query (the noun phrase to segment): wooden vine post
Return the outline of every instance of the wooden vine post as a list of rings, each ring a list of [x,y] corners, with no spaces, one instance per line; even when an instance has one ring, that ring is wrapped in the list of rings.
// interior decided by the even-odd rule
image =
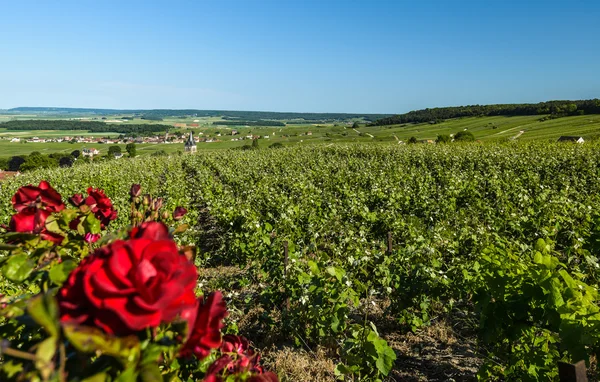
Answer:
[[[387,255],[391,255],[393,251],[393,247],[392,234],[393,233],[389,232],[387,234]]]
[[[586,365],[584,359],[574,364],[567,363],[563,362],[559,362],[559,378],[560,382],[587,382]]]
[[[289,311],[290,306],[289,293],[288,295],[287,284],[287,271],[289,258],[288,249],[288,241],[284,241],[283,243],[284,251],[284,272],[285,294],[286,297],[285,302],[285,309]]]

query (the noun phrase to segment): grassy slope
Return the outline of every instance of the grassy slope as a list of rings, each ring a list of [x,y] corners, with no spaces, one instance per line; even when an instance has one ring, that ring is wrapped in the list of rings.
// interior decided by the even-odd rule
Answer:
[[[583,115],[539,122],[540,116],[494,117],[474,117],[449,120],[435,125],[426,124],[415,124],[367,127],[360,127],[356,131],[347,125],[318,124],[289,125],[285,127],[229,127],[211,125],[219,118],[197,118],[200,127],[177,129],[184,131],[192,131],[220,140],[220,142],[198,143],[198,150],[213,150],[240,147],[251,141],[231,141],[231,139],[251,134],[261,136],[259,147],[266,147],[276,142],[280,142],[285,145],[328,144],[344,142],[396,142],[396,139],[406,141],[413,136],[419,139],[435,139],[438,134],[455,134],[466,129],[474,134],[476,138],[484,141],[503,140],[515,137],[521,131],[525,131],[516,139],[521,140],[555,140],[562,135],[579,135],[590,138],[600,135],[600,115]],[[58,143],[11,143],[4,138],[0,142],[0,158],[15,155],[26,155],[33,151],[39,151],[43,153],[62,152],[68,153],[76,149],[80,150],[84,147],[95,147],[104,152],[108,149],[107,145]],[[0,137],[51,137],[69,135],[99,135],[99,134],[69,131],[7,131],[0,128]],[[138,144],[138,154],[145,155],[161,150],[171,153],[183,149],[183,144]],[[157,123],[193,123],[194,117],[185,119],[170,119]],[[238,130],[241,134],[234,136],[230,135],[232,129]],[[217,131],[222,133],[221,137],[215,137]],[[104,133],[100,136],[115,135]],[[304,135],[310,131],[312,135]],[[271,138],[263,139],[267,135]],[[137,120],[131,123],[141,122]]]

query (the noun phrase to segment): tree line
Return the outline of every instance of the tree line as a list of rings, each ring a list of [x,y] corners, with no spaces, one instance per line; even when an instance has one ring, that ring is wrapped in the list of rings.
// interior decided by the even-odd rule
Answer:
[[[534,104],[508,104],[486,105],[473,105],[454,107],[430,108],[414,111],[377,120],[373,125],[388,125],[408,123],[421,123],[428,122],[433,123],[453,118],[481,116],[515,116],[538,115],[547,115],[551,118],[555,118],[565,116],[583,114],[600,114],[600,99],[592,99],[590,100],[562,101],[554,101],[542,102]]]
[[[0,123],[0,128],[4,128],[8,130],[78,130],[101,133],[110,132],[114,132],[122,134],[136,134],[140,135],[149,134],[160,132],[164,132],[172,128],[172,126],[160,124],[130,124],[124,125],[108,124],[98,121],[59,120],[14,120],[9,122]]]
[[[0,170],[11,171],[28,171],[43,168],[72,167],[74,164],[89,163],[91,159],[82,155],[81,150],[74,150],[70,153],[53,153],[45,155],[37,151],[32,152],[28,155],[17,155],[6,158],[0,158]],[[108,153],[103,156],[97,156],[93,160],[109,160],[120,157],[122,153],[121,147],[117,145],[113,145],[108,148]],[[137,148],[135,143],[128,143],[125,148],[129,157],[133,157],[137,156]]]
[[[269,121],[265,120],[253,121],[236,120],[232,121],[223,121],[213,122],[213,125],[239,126],[275,126],[282,127],[287,125],[283,122],[275,121]]]
[[[254,121],[259,120],[287,120],[296,119],[310,121],[337,121],[363,118],[370,121],[374,121],[378,119],[391,116],[391,114],[371,114],[349,113],[316,113],[282,112],[245,111],[209,110],[184,109],[180,110],[172,109],[142,110],[93,109],[85,108],[59,108],[37,107],[19,107],[7,110],[11,113],[30,113],[64,115],[105,115],[132,114],[143,119],[150,120],[159,120],[170,117],[228,117]]]

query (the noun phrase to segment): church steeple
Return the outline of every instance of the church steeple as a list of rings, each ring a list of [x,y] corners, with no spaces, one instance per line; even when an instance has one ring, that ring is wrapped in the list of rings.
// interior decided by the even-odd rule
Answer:
[[[184,147],[185,151],[194,152],[196,151],[196,146],[195,142],[193,138],[193,134],[191,131],[188,140],[185,142]]]

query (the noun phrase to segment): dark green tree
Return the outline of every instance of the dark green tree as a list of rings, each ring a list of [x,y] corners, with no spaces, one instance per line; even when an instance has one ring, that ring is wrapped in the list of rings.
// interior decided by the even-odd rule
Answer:
[[[449,135],[445,134],[441,134],[437,136],[436,143],[448,143],[452,141],[452,139]]]
[[[20,171],[26,171],[33,170],[41,168],[47,168],[58,167],[58,162],[56,159],[34,152],[26,158],[24,163],[20,167]]]
[[[454,140],[456,141],[463,142],[471,142],[475,141],[475,137],[474,137],[473,133],[472,133],[468,131],[460,131],[454,136]]]
[[[8,170],[11,171],[20,171],[20,167],[24,162],[25,164],[25,158],[22,156],[14,156],[9,159],[8,166]]]
[[[80,150],[75,150],[73,151],[72,151],[70,155],[74,158],[79,158],[81,154]]]
[[[108,150],[108,156],[109,158],[113,158],[119,154],[121,154],[121,147],[116,145],[112,145],[114,146],[110,146]]]
[[[72,166],[74,162],[74,158],[71,156],[64,156],[59,159],[59,166],[62,167],[70,167]]]
[[[258,139],[253,139],[252,146],[253,149],[259,149]]]
[[[418,142],[417,138],[413,136],[414,137],[410,137],[408,141],[409,144],[416,144]]]
[[[126,150],[128,153],[130,157],[134,157],[137,155],[136,144],[134,143],[130,143],[126,145]]]

